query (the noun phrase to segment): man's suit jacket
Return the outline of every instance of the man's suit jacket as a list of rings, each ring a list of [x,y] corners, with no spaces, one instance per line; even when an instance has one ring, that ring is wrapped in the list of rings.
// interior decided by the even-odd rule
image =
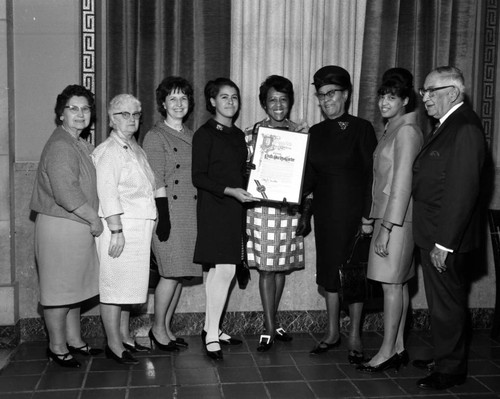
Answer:
[[[416,113],[412,112],[402,116],[394,123],[389,123],[386,132],[380,140],[374,154],[373,171],[372,204],[370,218],[380,218],[397,225],[401,226],[403,222],[412,220],[412,203],[411,199],[412,179],[412,165],[423,144],[423,135],[416,122]]]
[[[470,106],[464,103],[449,116],[431,137],[426,138],[422,149],[415,161],[413,168],[413,222],[414,238],[418,247],[431,250],[436,243],[459,253],[468,252],[478,247],[480,235],[478,200],[479,196],[481,175],[485,159],[486,149],[485,137],[480,119]]]

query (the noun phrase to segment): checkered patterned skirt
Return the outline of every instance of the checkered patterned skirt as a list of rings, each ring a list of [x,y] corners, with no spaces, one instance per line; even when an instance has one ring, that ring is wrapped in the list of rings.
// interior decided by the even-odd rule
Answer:
[[[295,232],[300,215],[289,215],[285,208],[269,206],[259,206],[247,210],[246,231],[248,236],[247,247],[247,256],[249,266],[265,271],[280,272],[304,268],[305,262],[303,237],[296,237]]]

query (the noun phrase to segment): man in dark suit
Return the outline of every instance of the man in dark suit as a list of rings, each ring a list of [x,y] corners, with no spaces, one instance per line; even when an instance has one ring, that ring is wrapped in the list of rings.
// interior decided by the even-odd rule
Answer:
[[[427,301],[430,314],[434,352],[434,360],[414,360],[415,367],[426,367],[433,372],[428,376],[417,381],[418,388],[427,389],[445,389],[465,382],[467,370],[466,335],[466,318],[468,313],[466,270],[470,263],[471,252],[479,246],[480,231],[479,202],[480,179],[485,159],[486,147],[483,129],[479,118],[469,105],[464,102],[464,79],[461,71],[454,67],[446,66],[437,68],[429,73],[420,92],[428,115],[438,120],[437,128],[427,136],[422,149],[415,161],[413,169],[413,197],[414,201],[413,220],[414,239],[420,251]]]

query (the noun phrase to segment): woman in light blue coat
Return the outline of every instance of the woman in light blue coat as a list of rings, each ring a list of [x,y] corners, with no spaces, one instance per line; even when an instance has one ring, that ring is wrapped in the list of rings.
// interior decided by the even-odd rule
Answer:
[[[380,372],[390,368],[399,368],[401,364],[407,364],[409,360],[408,353],[404,348],[403,335],[409,300],[407,281],[415,275],[413,264],[412,205],[411,195],[412,179],[412,165],[423,143],[422,132],[416,123],[415,104],[415,93],[413,87],[413,77],[410,72],[402,68],[392,68],[384,74],[382,84],[378,92],[378,106],[383,117],[386,122],[385,131],[378,144],[373,156],[373,171],[372,206],[370,217],[375,220],[373,237],[370,248],[367,277],[382,283],[384,295],[384,340],[377,354],[368,362],[358,366],[358,371],[369,372]]]

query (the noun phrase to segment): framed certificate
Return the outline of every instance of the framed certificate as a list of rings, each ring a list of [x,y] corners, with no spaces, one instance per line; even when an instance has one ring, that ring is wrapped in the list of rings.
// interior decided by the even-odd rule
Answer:
[[[250,172],[247,190],[255,197],[264,201],[281,202],[285,201],[292,204],[300,204],[309,137],[308,133],[296,132],[264,127],[259,127],[257,133],[254,152],[252,161],[256,168]]]

